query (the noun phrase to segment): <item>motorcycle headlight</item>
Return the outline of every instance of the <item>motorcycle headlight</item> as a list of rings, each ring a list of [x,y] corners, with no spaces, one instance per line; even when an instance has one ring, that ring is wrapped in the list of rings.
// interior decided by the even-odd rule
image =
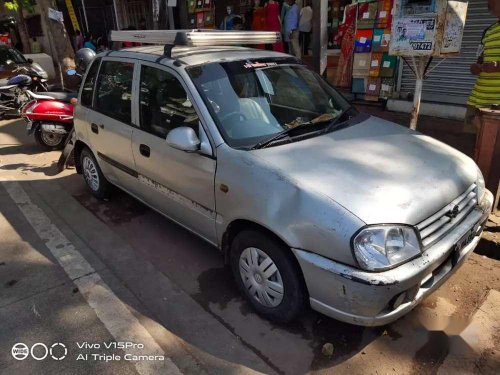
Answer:
[[[486,190],[485,185],[485,181],[483,176],[482,173],[478,167],[477,169],[477,179],[476,177],[477,193],[478,203],[480,204],[482,201],[484,197]]]
[[[415,231],[412,227],[401,225],[377,225],[367,227],[359,232],[353,240],[353,248],[354,254],[361,268],[370,271],[380,271],[389,269],[397,266],[421,254],[420,244]]]

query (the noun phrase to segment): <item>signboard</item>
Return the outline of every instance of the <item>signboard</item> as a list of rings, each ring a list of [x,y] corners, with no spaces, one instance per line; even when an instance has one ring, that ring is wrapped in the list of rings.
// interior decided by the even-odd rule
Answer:
[[[441,48],[441,53],[459,53],[461,46],[467,11],[468,3],[456,1],[448,1],[448,7],[446,15],[445,26],[443,36],[443,42]]]
[[[460,52],[468,5],[467,0],[394,0],[394,16],[391,33],[391,40],[389,51],[390,55],[405,56],[435,56],[446,57]]]
[[[48,18],[59,22],[63,22],[63,13],[57,10],[50,8],[48,8]]]
[[[436,31],[436,18],[431,16],[429,17],[406,17],[397,19],[393,21],[393,25],[392,36],[390,46],[390,55],[415,56],[424,56],[431,55],[434,51]]]
[[[80,30],[81,32],[81,29],[78,22],[73,5],[71,0],[65,0],[66,5],[71,22],[73,26],[74,30]]]

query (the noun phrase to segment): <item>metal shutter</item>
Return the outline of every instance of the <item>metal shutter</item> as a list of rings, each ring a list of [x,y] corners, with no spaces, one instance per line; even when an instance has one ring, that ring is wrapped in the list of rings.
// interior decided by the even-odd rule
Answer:
[[[465,105],[476,79],[470,72],[470,65],[477,61],[476,53],[484,30],[498,20],[490,14],[487,8],[487,0],[469,0],[468,10],[467,15],[461,51],[460,55],[456,57],[451,57],[447,59],[428,75],[424,82],[422,96],[421,100]],[[415,79],[412,72],[405,62],[402,75],[400,93],[401,98],[406,98],[407,93],[414,93]],[[430,69],[441,61],[441,58],[434,58],[429,69]]]

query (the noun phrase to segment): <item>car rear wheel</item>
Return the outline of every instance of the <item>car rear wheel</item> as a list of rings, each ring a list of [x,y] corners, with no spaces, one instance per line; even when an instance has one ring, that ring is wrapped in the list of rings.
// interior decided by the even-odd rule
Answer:
[[[111,185],[105,178],[94,156],[91,151],[87,148],[82,150],[80,157],[80,161],[82,169],[82,173],[85,181],[92,194],[99,199],[105,199],[109,197],[111,189]]]
[[[260,315],[270,320],[284,323],[292,321],[302,312],[306,302],[307,292],[297,265],[293,260],[290,250],[275,239],[261,232],[253,230],[246,230],[238,234],[232,242],[230,259],[233,275],[242,293]]]

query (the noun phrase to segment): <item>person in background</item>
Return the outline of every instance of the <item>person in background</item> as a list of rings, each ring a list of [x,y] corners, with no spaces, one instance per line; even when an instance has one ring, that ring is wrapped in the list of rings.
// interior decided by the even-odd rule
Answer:
[[[107,41],[101,36],[99,37],[98,37],[96,42],[97,48],[97,53],[103,52],[108,50],[109,49],[107,45]]]
[[[281,32],[281,25],[279,3],[274,0],[270,0],[265,6],[265,13],[266,25],[267,31]],[[272,44],[272,50],[279,52],[284,52],[282,41]]]
[[[224,30],[233,30],[234,20],[236,18],[242,18],[239,16],[234,14],[233,11],[233,6],[227,6],[226,10],[227,14],[224,19],[221,23],[219,27],[219,29]]]
[[[478,126],[477,115],[477,109],[483,107],[489,107],[496,104],[500,104],[500,1],[496,0],[488,0],[488,8],[493,15],[499,19],[484,32],[478,52],[478,59],[476,63],[471,66],[471,73],[478,76],[467,103],[467,109],[465,121],[465,132],[474,132]]]
[[[139,22],[138,29],[141,30],[147,30],[147,25],[146,20],[145,18],[141,18]]]
[[[285,22],[286,16],[290,8],[290,7],[287,2],[287,0],[285,0],[282,4],[280,22],[281,20],[281,26],[282,40],[285,40]],[[283,43],[284,47],[284,51],[285,53],[289,53],[288,47],[288,43]]]
[[[136,43],[134,42],[126,41],[122,43],[122,48],[130,48],[136,46]],[[136,30],[136,28],[132,25],[127,26],[129,27],[122,29],[125,30]]]
[[[89,48],[95,51],[97,50],[96,45],[93,34],[89,32],[87,35],[87,37],[85,40],[83,47],[85,48]]]
[[[31,44],[31,53],[35,54],[43,52],[42,51],[41,46],[39,42],[38,42],[36,37],[33,37],[33,40]]]
[[[299,9],[296,3],[296,0],[286,0],[290,8],[286,15],[285,22],[285,41],[288,42],[289,48],[289,52],[300,59],[301,55],[299,40]]]
[[[233,30],[238,31],[240,31],[244,29],[243,19],[240,17],[235,17],[233,20]]]
[[[310,5],[310,0],[305,0],[304,5],[300,12],[300,19],[299,23],[300,39],[302,50],[303,55],[309,55],[309,48],[311,36],[313,11]]]
[[[254,0],[254,8],[252,16],[252,28],[251,26],[252,31],[266,31],[266,12],[265,8],[261,5],[261,0]],[[264,49],[265,45],[261,44],[260,45],[256,45],[253,47],[260,49]]]
[[[75,39],[74,44],[76,52],[77,51],[82,48],[83,48],[84,42],[84,38],[80,31],[80,30],[77,29],[75,32]]]

